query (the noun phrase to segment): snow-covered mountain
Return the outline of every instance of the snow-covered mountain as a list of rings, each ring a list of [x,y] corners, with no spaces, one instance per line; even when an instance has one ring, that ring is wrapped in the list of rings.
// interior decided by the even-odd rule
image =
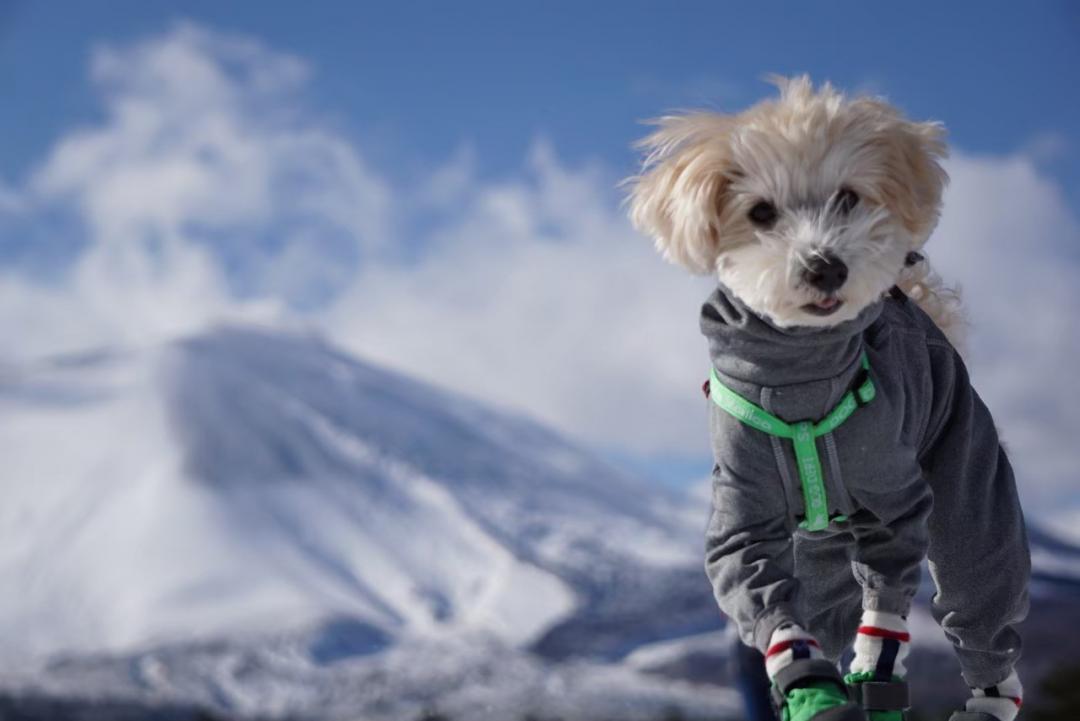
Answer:
[[[0,457],[4,458],[5,503],[0,504],[0,585],[20,592],[0,595],[0,633],[8,662],[62,652],[116,650],[172,640],[258,633],[342,616],[369,624],[372,640],[481,628],[514,645],[528,644],[580,609],[606,574],[695,564],[697,543],[680,502],[617,471],[535,424],[358,361],[314,338],[247,328],[225,327],[164,347],[63,358],[31,368],[7,368],[0,377]]]

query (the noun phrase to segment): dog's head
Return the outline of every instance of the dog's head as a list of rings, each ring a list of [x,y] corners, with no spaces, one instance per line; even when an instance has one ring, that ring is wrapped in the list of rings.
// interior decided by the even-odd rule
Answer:
[[[851,319],[895,284],[906,264],[918,261],[918,252],[937,223],[946,176],[939,162],[946,154],[941,124],[911,122],[883,100],[868,97],[846,98],[827,84],[815,90],[806,76],[789,80],[777,79],[781,97],[762,102],[735,116],[703,112],[661,118],[658,130],[640,143],[648,152],[641,174],[631,179],[631,219],[639,229],[653,236],[663,257],[698,273],[713,273],[750,308],[780,326],[828,326]]]

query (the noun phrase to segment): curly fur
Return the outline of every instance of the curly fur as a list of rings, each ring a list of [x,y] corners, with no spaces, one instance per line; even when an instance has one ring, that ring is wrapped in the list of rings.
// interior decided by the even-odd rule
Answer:
[[[938,221],[947,176],[940,164],[947,154],[941,123],[909,121],[880,97],[846,97],[827,83],[815,89],[806,75],[791,79],[773,78],[781,94],[734,115],[693,111],[654,120],[657,130],[637,144],[646,152],[640,174],[628,179],[630,216],[635,226],[655,239],[657,249],[666,259],[696,273],[713,273],[746,304],[780,326],[829,326],[852,318],[896,284],[903,289],[956,341],[963,325],[957,293],[944,285],[924,258],[910,267],[904,263],[910,252],[921,250]],[[806,282],[805,270],[816,255],[840,258],[851,271],[840,290],[826,294]],[[748,217],[751,208],[765,200],[777,210],[775,224],[763,228]],[[836,200],[842,188],[856,192],[859,202],[848,212],[838,213]],[[812,313],[819,304],[836,305],[832,313]]]

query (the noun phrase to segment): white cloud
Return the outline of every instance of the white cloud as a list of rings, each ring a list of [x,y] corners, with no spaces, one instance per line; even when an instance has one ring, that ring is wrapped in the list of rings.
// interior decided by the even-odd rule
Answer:
[[[707,367],[704,344],[697,331],[697,312],[710,287],[664,264],[646,241],[632,233],[618,204],[614,178],[595,168],[570,169],[560,163],[547,143],[536,144],[523,177],[489,184],[458,174],[459,188],[448,195],[462,198],[455,214],[440,228],[428,254],[410,264],[368,266],[325,317],[326,328],[363,355],[498,403],[517,407],[594,444],[642,453],[699,453],[707,447],[699,386]]]
[[[1080,305],[1080,224],[1058,185],[1041,175],[1032,159],[1022,155],[1000,158],[960,156],[950,163],[951,184],[942,223],[928,246],[936,265],[948,279],[960,282],[972,328],[969,358],[975,385],[992,410],[1014,461],[1026,497],[1041,505],[1050,503],[1073,488],[1080,459],[1075,440],[1080,432],[1080,381],[1075,378],[1075,359],[1080,357],[1077,314]]]
[[[120,49],[98,48],[92,58],[92,79],[104,103],[105,119],[99,124],[74,130],[61,139],[24,187],[12,191],[23,213],[74,215],[87,243],[57,287],[30,287],[9,273],[0,278],[0,295],[6,297],[4,326],[23,330],[17,352],[27,354],[56,351],[90,342],[131,342],[191,331],[222,315],[263,316],[274,311],[269,300],[300,306],[345,284],[360,258],[390,240],[386,220],[388,193],[350,143],[303,116],[301,87],[307,72],[302,61],[268,51],[256,43],[181,24],[167,35]]]
[[[601,167],[563,163],[549,143],[537,142],[520,172],[494,181],[478,178],[476,154],[467,147],[415,188],[397,188],[365,163],[363,149],[304,109],[305,63],[250,42],[182,24],[165,36],[94,54],[92,76],[106,108],[102,123],[72,131],[58,143],[27,183],[0,188],[0,206],[24,214],[70,213],[87,240],[59,282],[44,286],[11,270],[0,271],[0,332],[20,342],[4,353],[32,354],[104,343],[141,342],[192,330],[223,316],[302,318],[366,356],[490,401],[530,413],[579,438],[624,454],[707,454],[703,401],[697,389],[708,363],[696,316],[710,285],[664,264],[626,222],[613,186],[618,179]],[[1075,215],[1057,186],[1026,155],[992,158],[960,154],[949,164],[953,179],[942,225],[928,247],[945,276],[963,281],[975,327],[971,355],[975,380],[1003,427],[1029,495],[1047,499],[1067,489],[1075,471],[1080,405],[1070,367],[1079,350],[1075,330],[1080,233]],[[424,220],[407,228],[396,221],[417,216]]]
[[[1052,164],[1068,157],[1072,149],[1068,138],[1063,134],[1056,131],[1046,131],[1037,134],[1028,140],[1023,147],[1024,154],[1037,162]]]

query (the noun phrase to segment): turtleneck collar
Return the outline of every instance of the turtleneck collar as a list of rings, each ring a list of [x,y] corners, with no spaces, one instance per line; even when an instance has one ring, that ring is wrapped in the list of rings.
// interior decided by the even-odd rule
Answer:
[[[702,308],[700,327],[708,342],[712,362],[717,371],[729,379],[758,386],[781,386],[834,378],[853,366],[863,346],[863,332],[882,314],[883,300],[866,307],[856,318],[828,328],[799,327],[781,328],[752,311],[728,289],[721,284],[709,297]]]

